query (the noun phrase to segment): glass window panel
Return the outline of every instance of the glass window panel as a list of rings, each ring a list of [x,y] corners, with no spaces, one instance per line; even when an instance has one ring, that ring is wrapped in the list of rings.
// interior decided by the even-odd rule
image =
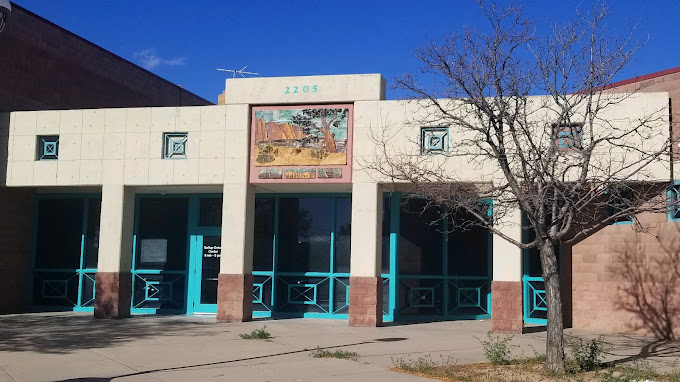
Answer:
[[[184,270],[186,266],[187,244],[188,198],[141,198],[139,204],[139,214],[136,263],[137,269]]]
[[[350,253],[351,231],[351,198],[336,198],[335,231],[335,250],[334,254],[335,260],[335,271],[342,273],[350,273]]]
[[[84,264],[84,268],[97,268],[99,244],[100,232],[101,201],[100,199],[91,199],[87,201],[89,203],[88,208],[88,215],[86,239],[87,237]]]
[[[306,272],[310,271],[325,272],[330,272],[331,198],[281,198],[279,209],[279,256],[278,267],[280,271],[299,272]]]
[[[274,210],[275,202],[273,198],[257,198],[255,202],[254,240],[254,257],[253,266],[255,271],[273,271],[273,265],[274,219]]]
[[[201,304],[217,304],[217,287],[221,253],[221,236],[203,236],[202,261],[201,284]]]
[[[399,270],[401,274],[443,275],[442,263],[443,257],[443,235],[441,227],[441,214],[438,208],[431,207],[423,210],[426,205],[425,201],[417,199],[407,199],[402,204],[402,211],[400,216],[399,265]]]
[[[391,262],[390,255],[390,245],[391,223],[391,197],[384,197],[383,200],[382,231],[382,247],[381,268],[381,272],[385,274],[389,273],[391,268],[390,267]]]
[[[542,269],[540,257],[540,253],[538,248],[531,248],[529,249],[524,249],[523,252],[524,274],[533,277],[542,277]],[[532,242],[535,238],[535,232],[530,228],[524,228],[522,234],[522,241],[526,244]],[[554,251],[556,251],[558,262],[558,269],[560,268],[561,260],[560,262],[561,253],[559,245],[554,245]],[[524,213],[522,213],[522,223],[523,227],[527,227],[531,224]]]
[[[472,215],[464,213],[458,213],[449,216],[449,226],[451,230],[448,234],[448,272],[449,276],[488,276],[489,271],[488,267],[489,251],[489,233],[487,229],[476,226],[467,226],[466,222],[471,222],[474,218]]]
[[[200,198],[199,217],[199,226],[204,227],[220,227],[222,223],[222,197],[217,197],[215,198]]]
[[[38,204],[38,213],[35,267],[40,268],[64,268],[75,269],[80,268],[81,245],[83,229],[83,212],[84,204],[82,199],[41,199]]]

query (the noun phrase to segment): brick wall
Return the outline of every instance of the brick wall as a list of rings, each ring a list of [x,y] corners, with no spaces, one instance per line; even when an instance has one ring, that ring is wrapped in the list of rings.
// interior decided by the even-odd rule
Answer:
[[[211,103],[112,53],[14,4],[12,14],[5,30],[0,36],[0,49],[8,54],[0,54],[0,71],[3,75],[0,84],[0,112],[24,110],[67,109],[119,107],[207,105]]]
[[[614,225],[606,227],[573,247],[572,266],[572,309],[573,327],[605,332],[635,333],[663,337],[673,333],[680,334],[680,223],[667,223],[665,214],[646,213],[637,217],[649,233],[635,232],[633,225]]]
[[[224,322],[236,321],[234,322],[248,321],[252,321],[253,305],[252,301],[253,289],[253,274],[224,274],[220,273],[218,276],[217,303],[217,321]]]
[[[492,281],[492,319],[491,317],[492,330],[502,332],[521,333],[523,329],[522,281]]]
[[[348,321],[350,326],[369,327],[382,326],[383,292],[383,282],[381,277],[362,277],[350,276],[349,315]]]
[[[26,311],[29,301],[29,278],[31,254],[33,209],[33,191],[29,189],[17,188],[0,188],[0,314]]]

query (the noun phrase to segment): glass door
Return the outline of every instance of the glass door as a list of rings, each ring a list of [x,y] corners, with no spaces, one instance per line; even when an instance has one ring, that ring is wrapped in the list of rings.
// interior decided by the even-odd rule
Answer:
[[[191,240],[191,274],[192,284],[189,291],[189,295],[192,302],[189,313],[216,313],[217,309],[217,288],[220,265],[221,249],[221,236],[217,235],[192,235]]]

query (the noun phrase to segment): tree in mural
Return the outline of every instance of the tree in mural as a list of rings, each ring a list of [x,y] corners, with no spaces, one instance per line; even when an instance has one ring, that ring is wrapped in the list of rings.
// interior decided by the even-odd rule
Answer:
[[[320,134],[323,139],[325,150],[330,153],[337,153],[334,134],[331,132],[331,128],[338,128],[344,122],[346,123],[348,116],[349,110],[339,108],[335,109],[331,108],[327,109],[303,109],[300,114],[294,115],[291,119],[292,124],[302,127],[304,134],[311,137],[318,137]],[[321,126],[317,125],[320,121]]]
[[[615,120],[611,110],[635,95],[614,93],[607,89],[641,45],[633,42],[633,27],[621,37],[605,28],[608,9],[598,6],[563,26],[550,25],[547,35],[541,38],[534,22],[525,17],[521,6],[513,5],[500,9],[493,1],[477,0],[489,23],[489,30],[481,31],[466,28],[417,52],[416,56],[423,65],[421,78],[409,74],[396,80],[396,87],[413,93],[415,105],[422,107],[424,117],[419,126],[448,126],[449,150],[436,156],[422,154],[419,141],[406,148],[393,144],[393,137],[404,131],[393,132],[387,122],[372,134],[376,147],[373,158],[360,163],[365,169],[391,181],[409,184],[409,193],[426,201],[426,207],[446,206],[445,211],[464,211],[472,220],[466,223],[483,227],[520,248],[538,250],[546,292],[547,316],[546,369],[557,373],[565,368],[563,310],[556,247],[577,243],[607,225],[625,219],[635,219],[635,214],[647,211],[666,211],[665,190],[668,185],[650,175],[669,164],[671,143],[664,133],[668,128],[668,109],[664,106],[642,112],[638,119]],[[502,228],[508,224],[507,216],[518,216],[518,210],[527,218],[521,228],[534,237],[528,243],[508,235]],[[487,205],[479,200],[493,200],[491,219]],[[642,230],[645,226],[636,221],[635,227]],[[446,166],[451,160],[459,166]]]

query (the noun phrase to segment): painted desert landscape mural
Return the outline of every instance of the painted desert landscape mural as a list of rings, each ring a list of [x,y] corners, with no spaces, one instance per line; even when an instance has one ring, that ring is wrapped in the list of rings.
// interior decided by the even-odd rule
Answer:
[[[270,110],[256,110],[254,115],[253,128],[255,132],[255,166],[299,166],[322,165],[347,165],[347,155],[346,148],[347,144],[349,108],[298,108]]]

